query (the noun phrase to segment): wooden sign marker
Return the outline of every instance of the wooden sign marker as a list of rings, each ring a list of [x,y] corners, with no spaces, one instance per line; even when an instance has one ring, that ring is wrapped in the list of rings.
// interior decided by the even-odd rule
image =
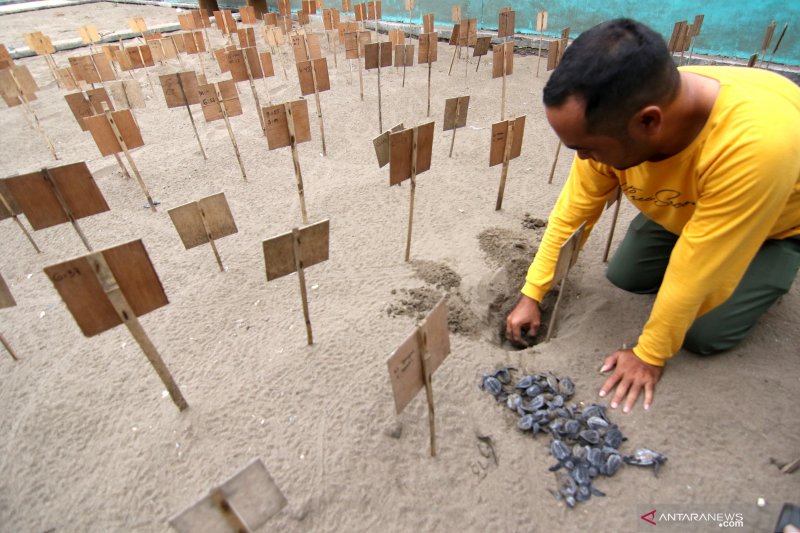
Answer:
[[[102,102],[103,113],[84,119],[98,148],[103,156],[123,152],[152,211],[157,212],[156,204],[153,200],[130,153],[129,150],[145,145],[140,132],[134,121],[130,110],[111,111],[106,103]]]
[[[378,21],[382,19],[382,2],[380,0],[376,1],[370,1],[366,2],[367,10],[367,19],[373,21],[376,40],[379,40],[379,30]]]
[[[487,55],[491,42],[491,37],[480,37],[476,39],[476,44],[473,50],[473,57],[478,57],[476,69],[477,74],[480,64],[480,62],[483,56]]]
[[[140,109],[145,107],[145,99],[142,93],[140,83],[136,80],[118,80],[120,81],[109,82],[108,87],[112,96],[118,107],[130,109],[135,122],[139,128],[138,121],[134,112],[135,109]]]
[[[495,45],[493,48],[493,65],[492,78],[502,77],[501,116],[501,120],[505,120],[506,96],[506,77],[513,73],[514,41]]]
[[[437,60],[438,50],[438,36],[437,32],[432,32],[428,33],[424,33],[419,36],[419,41],[418,64],[428,63],[428,70],[427,109],[426,116],[430,117],[431,87],[431,79],[432,63]]]
[[[52,157],[56,160],[60,159],[52,143],[42,127],[37,115],[30,104],[30,100],[36,99],[36,93],[38,87],[26,66],[22,65],[15,65],[8,68],[0,70],[0,94],[8,106],[11,107],[22,104],[25,111],[27,111],[33,119],[34,128],[44,138]]]
[[[3,180],[7,189],[28,220],[34,230],[40,230],[64,223],[70,222],[89,252],[93,250],[79,224],[77,219],[105,212],[110,210],[85,162],[81,162],[57,167],[45,168],[39,171],[18,176],[10,177]]]
[[[515,32],[515,12],[510,7],[506,7],[501,9],[498,16],[498,37],[507,41],[508,38],[513,36]]]
[[[291,231],[263,241],[263,250],[265,261],[267,281],[271,281],[294,272],[298,273],[308,345],[313,345],[313,334],[310,319],[304,269],[329,259],[329,220],[325,219],[319,222],[299,228],[295,228]]]
[[[621,202],[622,192],[621,187],[617,187],[616,191],[610,197],[606,205],[606,209],[609,209],[614,204],[614,211],[607,241],[604,252],[603,260],[604,264],[608,261],[608,257],[618,217]]]
[[[453,130],[453,134],[451,140],[449,155],[450,159],[452,156],[456,131],[459,128],[466,126],[470,95],[464,96],[451,98],[446,100],[443,124],[443,131]]]
[[[558,65],[563,54],[561,46],[564,40],[560,40],[552,41],[549,46],[548,53],[547,71],[555,69]],[[548,180],[548,184],[552,183],[557,162],[559,157],[560,149],[562,143],[559,137],[553,163],[551,169],[550,175]]]
[[[704,15],[700,14],[695,16],[693,24],[691,26],[690,42],[689,57],[686,64],[691,64],[693,53],[694,46],[696,42],[697,37],[699,36],[703,21],[704,21]]]
[[[424,320],[388,358],[387,365],[395,403],[396,413],[400,414],[422,388],[425,388],[428,407],[430,442],[430,452],[432,457],[436,457],[435,415],[431,377],[451,351],[448,326],[448,318],[446,298],[442,298],[428,314]]]
[[[381,74],[381,67],[390,67],[392,64],[392,42],[380,42],[365,45],[365,69],[369,70],[373,69],[377,69],[378,106],[379,114],[379,133],[383,131],[382,122]]]
[[[339,10],[334,8],[329,9],[323,9],[323,24],[328,42],[329,49],[333,50],[335,69],[338,69],[338,53],[337,38],[338,34],[337,29],[341,23]]]
[[[549,342],[552,336],[555,327],[557,314],[561,299],[565,291],[566,281],[567,275],[572,266],[576,263],[583,240],[586,223],[584,222],[564,243],[561,247],[555,269],[551,287],[554,287],[560,283],[558,296],[551,315],[546,337],[545,342]]]
[[[526,116],[524,115],[515,119],[511,119],[493,124],[492,129],[489,167],[502,163],[501,176],[495,210],[501,210],[510,159],[518,157],[521,153],[521,149]]]
[[[261,111],[261,106],[255,84],[253,80],[263,78],[263,74],[257,50],[254,46],[252,47],[230,51],[226,53],[226,57],[231,75],[234,82],[248,81],[250,86],[259,120],[263,132],[265,127]]]
[[[0,44],[0,69],[8,68],[14,65],[14,61],[9,52],[5,44]]]
[[[237,143],[231,127],[229,117],[243,114],[235,83],[232,79],[220,82],[197,86],[205,121],[209,122],[223,118],[244,180],[248,181]]]
[[[24,34],[24,38],[28,47],[38,55],[45,57],[46,62],[57,84],[59,83],[57,72],[58,69],[52,56],[56,51],[51,38],[38,31]]]
[[[285,80],[288,80],[288,76],[284,59],[282,46],[285,41],[282,30],[276,27],[264,27],[263,29],[264,37],[269,47],[272,54],[275,55],[275,47],[277,47],[279,60],[280,60]]]
[[[458,43],[461,30],[461,25],[459,23],[454,24],[452,29],[451,34],[449,41],[449,45],[454,46],[450,67],[448,71],[448,76],[452,75],[451,74],[452,70],[456,56],[460,48]]]
[[[360,89],[360,97],[361,101],[364,101],[364,91],[363,76],[361,66],[361,59],[366,54],[364,49],[366,45],[371,43],[371,33],[368,31],[359,31],[356,35],[355,51],[357,51],[357,55],[355,58],[358,62],[359,81]]]
[[[203,54],[206,50],[206,44],[203,38],[203,34],[199,31],[188,31],[183,34],[186,51],[187,54],[193,55],[197,55],[200,65],[202,74],[205,78],[206,72],[204,66]]]
[[[200,103],[200,99],[198,91],[198,82],[195,71],[191,70],[170,74],[160,76],[160,83],[165,99],[168,108],[185,107],[199,147],[204,160],[207,160],[207,156],[201,141],[191,110],[190,105]]]
[[[417,175],[430,169],[432,153],[432,147],[434,132],[434,122],[433,121],[397,132],[390,133],[390,185],[399,184],[407,179],[411,179],[410,194],[409,217],[405,255],[405,262],[410,261],[410,255],[416,182]]]
[[[763,40],[758,52],[759,56],[759,62],[763,63],[768,49],[773,38],[776,27],[776,21],[774,20],[767,26]]]
[[[188,405],[163,360],[138,321],[138,317],[165,305],[169,302],[141,240],[136,240],[45,268],[44,271],[55,287],[85,336],[90,337],[121,324],[126,326],[148,359],[180,411],[186,410]]]
[[[373,140],[373,144],[380,169],[382,168],[387,164],[389,164],[391,158],[390,135],[393,132],[398,132],[403,130],[403,124],[399,123],[390,130],[384,132]]]
[[[214,240],[239,232],[237,228],[224,193],[219,193],[169,210],[168,213],[186,249],[209,243],[221,273],[225,271]]]
[[[306,36],[298,35],[292,37],[296,55],[302,52],[301,59],[296,64],[302,96],[314,93],[317,110],[317,117],[319,122],[323,156],[327,156],[324,128],[324,124],[319,93],[330,89],[330,83],[327,62],[326,58],[321,57],[318,40],[309,38],[317,36]],[[303,46],[299,52],[297,46]]]
[[[5,281],[0,274],[0,308],[6,308],[16,306],[16,302]],[[13,360],[18,361],[19,360],[16,353],[4,337],[0,332],[0,341]]]
[[[308,108],[306,100],[301,99],[264,108],[263,113],[266,125],[266,134],[269,150],[290,146],[291,147],[293,163],[303,224],[308,224],[308,219],[305,202],[304,187],[297,148],[297,144],[311,140],[311,136],[308,115]]]
[[[414,44],[396,44],[394,47],[394,64],[396,68],[402,65],[403,69],[402,83],[401,87],[405,87],[406,72],[406,68],[414,65]]]
[[[23,212],[21,210],[14,200],[4,183],[0,180],[0,220],[3,220],[7,218],[12,218],[17,225],[31,244],[37,253],[41,253],[41,251],[26,228],[21,222],[17,216]]]
[[[544,33],[547,29],[548,19],[548,11],[537,11],[536,28],[536,32],[540,34],[539,37],[539,48],[537,58],[537,69],[536,76],[539,77],[539,72],[542,54],[542,50]],[[548,47],[548,59],[550,54],[550,50]]]
[[[477,46],[477,19],[462,19],[459,25],[458,40],[458,56],[461,60],[461,53],[464,49],[467,51],[465,63],[465,86],[467,82],[469,63],[469,46]]]
[[[211,490],[209,495],[170,519],[169,524],[179,533],[216,533],[227,532],[248,533],[258,530],[274,515],[286,506],[287,502],[260,459],[256,459],[222,485]]]
[[[67,94],[64,97],[82,131],[87,131],[89,128],[84,119],[103,113],[103,102],[107,105],[110,110],[114,111],[114,106],[105,88],[99,88],[86,91],[81,91]],[[125,178],[130,180],[130,174],[120,158],[118,153],[114,152],[114,156]]]

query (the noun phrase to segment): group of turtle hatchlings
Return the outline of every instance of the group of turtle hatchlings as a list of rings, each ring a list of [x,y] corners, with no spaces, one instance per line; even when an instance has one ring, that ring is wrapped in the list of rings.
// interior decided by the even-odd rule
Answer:
[[[591,484],[597,476],[613,476],[623,464],[652,467],[656,476],[659,468],[668,458],[647,448],[641,448],[626,456],[620,455],[619,448],[626,439],[617,425],[609,420],[604,405],[596,404],[580,407],[574,403],[568,403],[575,394],[575,385],[569,377],[558,378],[550,372],[524,375],[512,384],[512,375],[517,369],[510,367],[503,367],[482,376],[480,387],[519,415],[517,426],[522,432],[531,432],[534,437],[539,433],[551,434],[550,452],[557,461],[549,470],[557,473],[558,489],[551,492],[559,499],[563,499],[570,508],[592,497],[606,495]]]

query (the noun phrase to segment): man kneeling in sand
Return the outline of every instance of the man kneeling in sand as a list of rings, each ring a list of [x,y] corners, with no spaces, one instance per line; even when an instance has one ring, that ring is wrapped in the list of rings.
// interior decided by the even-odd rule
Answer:
[[[800,87],[769,71],[737,67],[676,67],[662,38],[648,27],[629,19],[617,19],[599,25],[581,34],[568,49],[546,85],[543,97],[548,121],[566,147],[577,151],[568,179],[551,214],[539,249],[528,271],[519,302],[507,318],[506,333],[511,342],[522,343],[521,329],[527,327],[533,336],[539,328],[541,317],[539,304],[550,287],[560,246],[585,220],[590,231],[618,186],[639,211],[608,267],[607,278],[618,287],[638,294],[657,293],[652,310],[634,348],[617,350],[605,359],[601,372],[614,371],[599,390],[602,397],[616,388],[610,407],[624,403],[624,412],[630,411],[643,390],[645,409],[649,409],[666,361],[682,347],[702,355],[727,350],[745,338],[757,320],[791,285],[800,266]]]

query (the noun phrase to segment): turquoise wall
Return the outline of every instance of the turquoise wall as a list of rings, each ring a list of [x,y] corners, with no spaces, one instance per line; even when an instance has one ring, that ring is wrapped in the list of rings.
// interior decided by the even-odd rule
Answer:
[[[695,15],[704,13],[705,19],[694,49],[701,53],[746,59],[758,50],[762,43],[766,27],[773,19],[778,23],[769,52],[773,47],[785,22],[790,25],[774,60],[779,63],[800,66],[800,0],[708,0],[702,3],[692,0],[562,0],[548,2],[509,0],[468,0],[459,2],[447,0],[418,0],[413,16],[418,24],[422,13],[434,12],[437,23],[450,23],[450,6],[457,3],[462,6],[462,15],[477,18],[480,26],[489,29],[497,28],[497,14],[501,8],[508,6],[516,11],[516,27],[518,32],[532,32],[535,27],[535,18],[538,11],[546,9],[549,15],[548,33],[555,36],[563,27],[570,26],[572,37],[602,21],[623,16],[636,19],[648,25],[669,39],[675,22],[681,20],[693,21]],[[384,19],[407,20],[404,0],[382,0],[382,7]],[[341,7],[341,0],[326,0],[325,5],[332,7]],[[291,0],[293,11],[300,8],[301,0]],[[275,0],[267,1],[274,8]]]

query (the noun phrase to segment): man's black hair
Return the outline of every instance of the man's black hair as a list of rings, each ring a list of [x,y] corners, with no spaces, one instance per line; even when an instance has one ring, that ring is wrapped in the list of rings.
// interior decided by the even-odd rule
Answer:
[[[660,35],[645,25],[630,19],[622,18],[604,22],[584,32],[567,48],[559,65],[554,71],[544,89],[543,100],[546,107],[560,107],[571,95],[580,98],[585,102],[585,116],[588,132],[617,132],[624,130],[631,117],[639,110],[647,105],[668,103],[676,96],[680,85],[680,77],[666,44]]]

